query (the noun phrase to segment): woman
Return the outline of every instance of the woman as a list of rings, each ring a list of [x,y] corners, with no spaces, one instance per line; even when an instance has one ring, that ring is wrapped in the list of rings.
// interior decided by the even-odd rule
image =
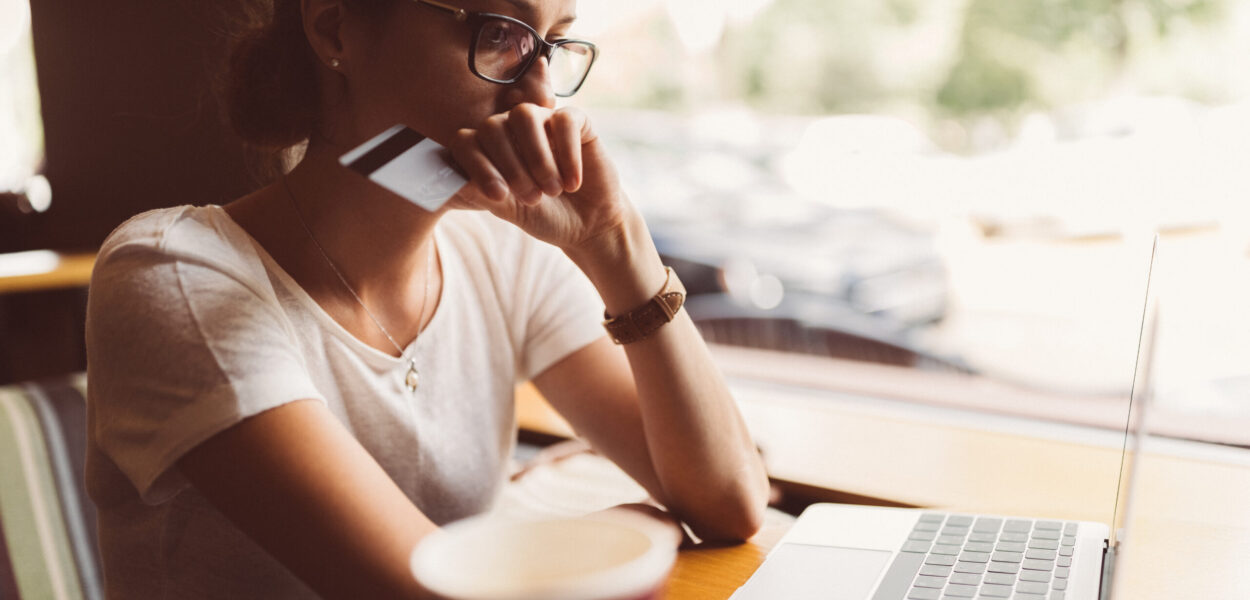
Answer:
[[[660,291],[671,308],[680,286],[662,265],[643,221],[624,195],[610,160],[583,113],[555,106],[555,95],[575,92],[589,68],[588,45],[561,42],[574,19],[574,0],[276,0],[270,23],[240,43],[232,59],[230,109],[234,126],[250,143],[279,149],[308,141],[303,158],[287,175],[227,206],[166,208],[135,217],[116,230],[101,250],[89,299],[89,488],[99,508],[106,582],[113,597],[392,597],[416,593],[406,560],[416,541],[442,524],[487,510],[501,484],[515,429],[511,405],[515,381],[529,378],[573,427],[704,539],[744,540],[759,528],[767,496],[767,476],[721,377],[686,312],[641,318]],[[338,165],[337,156],[397,122],[406,124],[446,146],[469,181],[443,210],[428,213]],[[599,324],[604,309],[617,323],[629,322],[615,345]]]

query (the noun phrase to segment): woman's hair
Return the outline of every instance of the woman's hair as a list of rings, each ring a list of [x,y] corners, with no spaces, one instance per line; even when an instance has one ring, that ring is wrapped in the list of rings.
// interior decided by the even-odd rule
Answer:
[[[304,32],[300,0],[241,0],[236,4],[240,7],[224,76],[219,86],[224,113],[231,127],[259,157],[258,174],[262,177],[280,174],[317,128],[319,91],[315,56]],[[349,9],[376,15],[387,0],[343,0]]]

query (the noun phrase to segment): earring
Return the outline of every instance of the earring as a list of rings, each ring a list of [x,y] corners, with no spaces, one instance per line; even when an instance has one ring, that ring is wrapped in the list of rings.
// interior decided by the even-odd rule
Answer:
[[[329,62],[329,66],[334,69],[337,69],[340,65],[341,64],[340,60],[336,57],[335,58],[331,58]]]

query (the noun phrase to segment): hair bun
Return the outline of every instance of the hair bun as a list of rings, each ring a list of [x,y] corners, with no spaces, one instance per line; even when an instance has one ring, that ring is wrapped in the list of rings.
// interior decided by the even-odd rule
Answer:
[[[312,53],[304,34],[299,0],[273,0],[253,13],[250,25],[236,41],[231,51],[225,85],[225,108],[230,125],[247,143],[262,149],[282,150],[305,141],[312,133],[317,116],[318,89]]]

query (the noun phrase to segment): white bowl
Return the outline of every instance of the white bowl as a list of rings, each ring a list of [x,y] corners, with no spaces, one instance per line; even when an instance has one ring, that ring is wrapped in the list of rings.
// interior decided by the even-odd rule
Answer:
[[[409,563],[413,574],[426,589],[446,598],[461,600],[639,600],[658,596],[676,557],[672,534],[661,525],[641,515],[615,514],[539,521],[507,521],[486,517],[476,517],[452,523],[424,538],[414,550]]]

